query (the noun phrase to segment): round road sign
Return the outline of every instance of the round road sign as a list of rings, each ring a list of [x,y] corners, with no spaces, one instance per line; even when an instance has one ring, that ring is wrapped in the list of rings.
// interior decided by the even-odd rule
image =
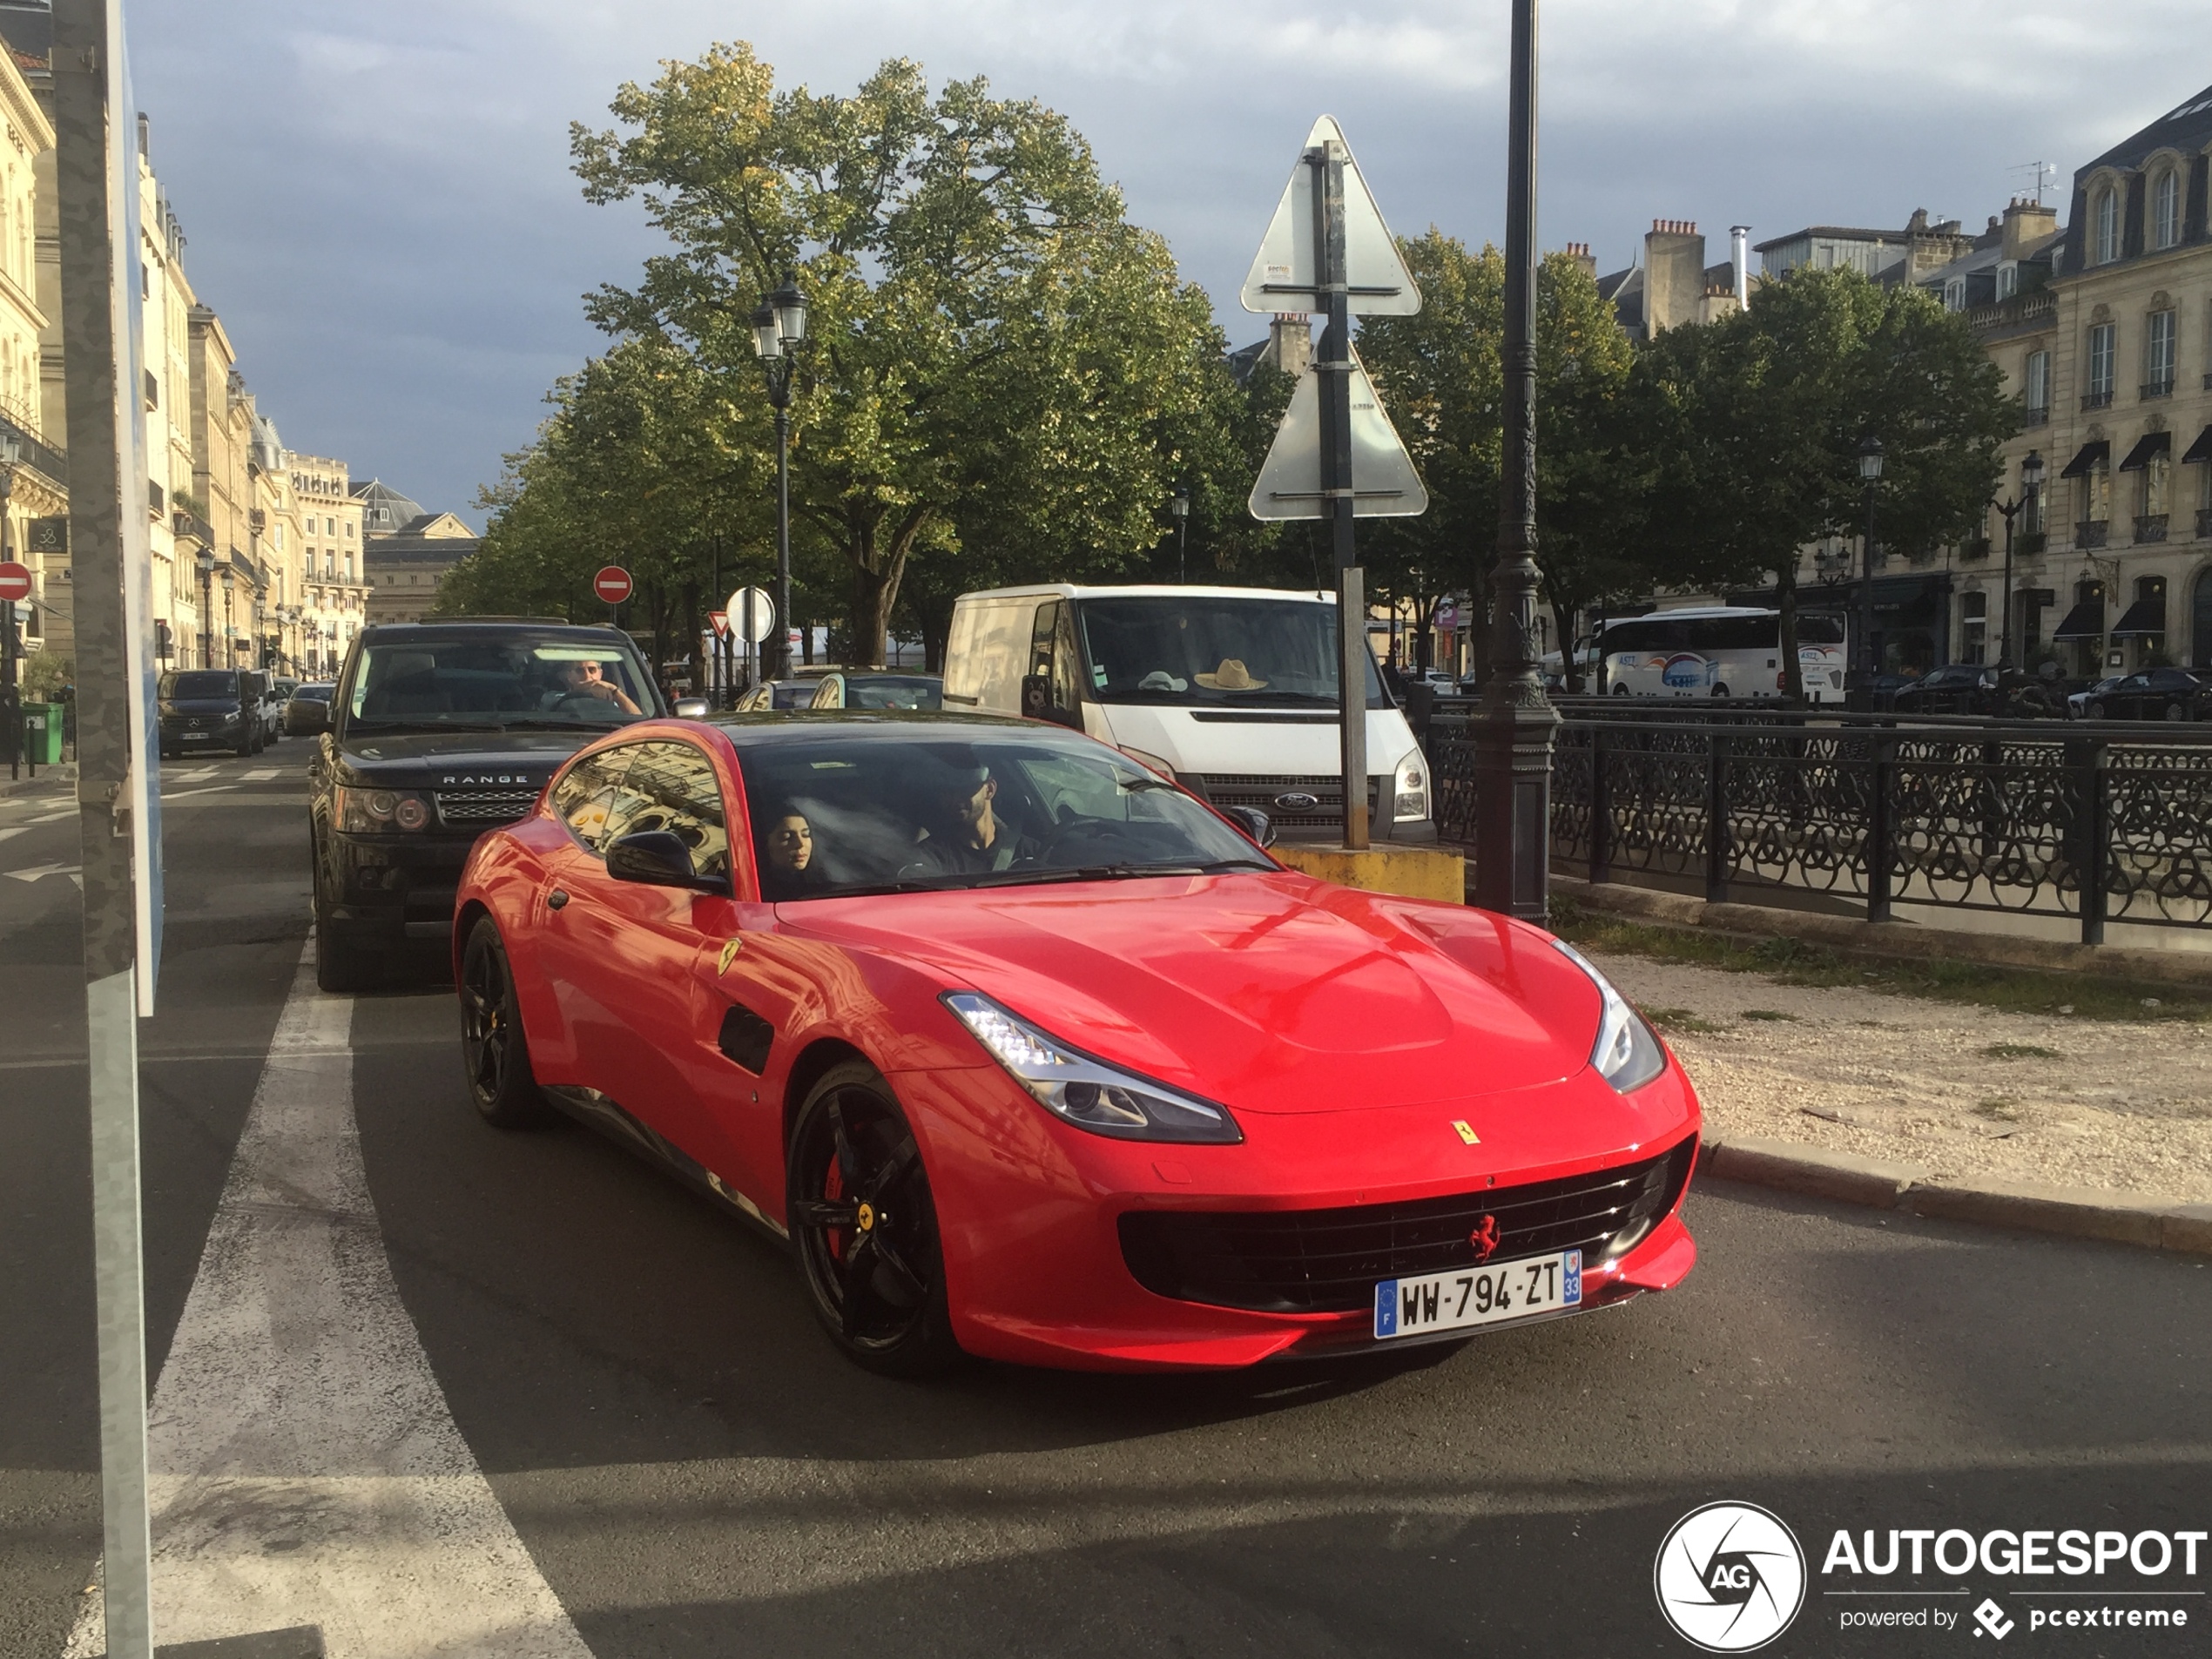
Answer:
[[[626,570],[617,565],[608,565],[599,570],[593,579],[594,592],[600,601],[610,604],[618,604],[631,598],[633,589],[631,578]]]
[[[33,593],[32,576],[29,568],[20,562],[0,562],[0,601],[28,601]]]

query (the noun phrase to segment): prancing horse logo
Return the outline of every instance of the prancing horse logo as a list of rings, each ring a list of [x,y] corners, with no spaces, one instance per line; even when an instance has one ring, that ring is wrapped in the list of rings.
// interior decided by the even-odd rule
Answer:
[[[1476,1251],[1478,1264],[1486,1263],[1494,1253],[1500,1242],[1497,1219],[1494,1216],[1486,1214],[1480,1217],[1478,1224],[1469,1235],[1469,1243]]]

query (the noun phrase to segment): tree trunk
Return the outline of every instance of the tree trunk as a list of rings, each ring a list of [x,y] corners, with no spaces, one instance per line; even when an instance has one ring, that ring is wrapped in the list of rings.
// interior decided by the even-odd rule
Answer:
[[[702,694],[706,683],[704,669],[704,649],[699,642],[708,628],[701,599],[699,580],[695,574],[685,580],[682,614],[687,657],[691,659],[686,668],[687,689],[693,695]]]
[[[1798,646],[1798,598],[1795,556],[1777,576],[1777,607],[1779,613],[1779,652],[1782,661],[1782,693],[1785,700],[1794,705],[1803,705],[1804,698]]]

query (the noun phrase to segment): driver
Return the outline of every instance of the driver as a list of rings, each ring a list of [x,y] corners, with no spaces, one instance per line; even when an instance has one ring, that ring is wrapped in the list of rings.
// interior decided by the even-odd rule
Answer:
[[[986,873],[1008,869],[1019,862],[1033,861],[1041,853],[1039,843],[998,817],[994,806],[999,787],[988,767],[970,759],[940,773],[930,790],[929,813],[917,842],[918,864],[928,873],[947,875]]]
[[[611,703],[622,711],[634,716],[643,713],[638,705],[618,685],[604,678],[601,662],[596,659],[564,659],[555,664],[556,686],[549,699],[549,708],[574,698],[587,697]]]
[[[814,856],[814,834],[807,817],[793,806],[772,810],[766,817],[760,839],[760,879],[764,899],[770,902],[782,902],[813,895],[826,885],[822,867]]]

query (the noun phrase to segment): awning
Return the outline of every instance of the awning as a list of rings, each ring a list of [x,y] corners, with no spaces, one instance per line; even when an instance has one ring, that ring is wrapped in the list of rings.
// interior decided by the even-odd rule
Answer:
[[[2081,601],[2074,607],[2050,637],[2055,642],[2102,637],[2104,631],[2104,605],[2101,599]]]
[[[2182,458],[2183,464],[2203,462],[2212,462],[2212,426],[2208,424]]]
[[[2169,454],[2171,435],[2164,430],[2146,434],[2133,448],[2121,464],[2119,471],[2144,470],[2152,459]]]
[[[2130,605],[2111,633],[2112,638],[2162,637],[2165,631],[2165,605],[2162,597],[2139,598]]]
[[[2108,460],[2109,446],[2106,441],[2094,441],[2084,444],[2059,475],[2063,478],[2073,478],[2087,475],[2096,467]]]

